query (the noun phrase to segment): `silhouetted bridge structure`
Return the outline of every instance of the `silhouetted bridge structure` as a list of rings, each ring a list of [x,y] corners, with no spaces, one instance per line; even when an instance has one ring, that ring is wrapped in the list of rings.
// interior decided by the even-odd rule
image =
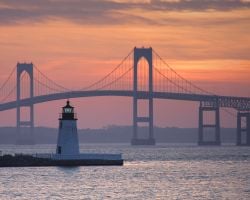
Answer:
[[[198,87],[181,76],[174,70],[151,48],[134,48],[122,61],[117,67],[103,78],[86,87],[75,90],[66,88],[56,83],[45,75],[36,67],[31,63],[18,63],[16,68],[13,69],[10,75],[1,88],[0,111],[16,109],[16,124],[18,132],[24,127],[29,127],[32,134],[34,127],[34,105],[40,103],[63,99],[85,97],[110,96],[133,97],[133,137],[131,141],[131,145],[151,145],[155,144],[153,122],[153,99],[166,99],[190,101],[194,101],[199,103],[199,120],[198,145],[221,145],[220,126],[220,108],[232,108],[237,110],[237,145],[250,145],[250,97],[223,96],[212,94]],[[148,112],[147,116],[139,116],[138,105],[139,101],[146,101]],[[204,140],[204,129],[213,127],[215,135],[214,140],[208,141]],[[138,128],[141,123],[147,124],[148,130],[147,138],[140,138],[138,134]],[[208,124],[204,122],[204,112],[215,112],[215,118],[214,123]],[[30,116],[28,121],[21,120],[21,108],[28,107]],[[245,121],[246,127],[242,126]],[[245,139],[242,135],[245,134]]]

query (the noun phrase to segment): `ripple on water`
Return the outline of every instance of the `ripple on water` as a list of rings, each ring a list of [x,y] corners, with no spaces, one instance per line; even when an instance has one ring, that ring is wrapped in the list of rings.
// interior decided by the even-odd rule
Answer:
[[[124,166],[120,167],[111,166],[109,167],[79,167],[67,168],[63,167],[19,168],[0,168],[0,199],[200,199],[249,199],[250,195],[250,148],[240,148],[232,146],[214,148],[190,146],[183,147],[179,146],[165,146],[163,145],[150,148],[136,147],[136,148],[125,145],[90,145],[81,147],[83,152],[85,150],[99,152],[123,152],[124,156],[126,160]],[[39,146],[39,152],[48,152],[54,146]],[[25,147],[22,152],[31,152],[35,150],[35,147],[31,148]],[[15,151],[22,151],[21,147],[16,147]],[[10,153],[13,148],[9,148]]]

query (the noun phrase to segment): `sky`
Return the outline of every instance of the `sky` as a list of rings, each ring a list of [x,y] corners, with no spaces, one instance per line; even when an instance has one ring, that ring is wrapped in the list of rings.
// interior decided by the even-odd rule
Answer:
[[[40,71],[59,84],[69,88],[81,88],[103,77],[109,72],[135,47],[151,47],[174,69],[181,75],[193,83],[204,89],[220,95],[250,96],[250,0],[244,0],[106,0],[0,0],[0,85],[2,85],[17,62],[33,62]],[[116,97],[92,97],[90,98],[71,99],[78,113],[78,127],[83,128],[99,128],[111,125],[132,125],[132,98]],[[198,127],[198,104],[193,102],[162,100],[156,100],[154,104],[155,125],[163,127]],[[58,127],[58,114],[65,101],[58,101],[40,104],[35,106],[36,116],[35,120],[36,126]],[[0,126],[15,125],[15,110],[0,112]],[[236,119],[222,111],[222,126],[229,127],[236,127]]]

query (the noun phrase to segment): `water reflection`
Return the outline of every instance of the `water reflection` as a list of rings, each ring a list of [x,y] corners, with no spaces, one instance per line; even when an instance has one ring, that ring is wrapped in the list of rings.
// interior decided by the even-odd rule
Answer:
[[[162,145],[151,148],[137,147],[135,148],[128,145],[109,145],[82,145],[82,151],[109,152],[123,152],[124,156],[126,160],[124,166],[94,167],[50,167],[6,168],[0,168],[0,199],[200,199],[249,199],[250,193],[249,184],[250,186],[250,147],[244,147],[227,146],[217,147],[177,146]],[[52,150],[54,146],[46,146],[42,147],[30,149],[24,146],[13,148],[15,150],[26,152],[41,151],[37,153],[43,153]],[[9,151],[14,150],[8,145]],[[1,150],[5,147],[1,146]]]

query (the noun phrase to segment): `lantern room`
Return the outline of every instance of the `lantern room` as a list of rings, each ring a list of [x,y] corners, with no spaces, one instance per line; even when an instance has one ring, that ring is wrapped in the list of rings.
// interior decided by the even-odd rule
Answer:
[[[62,109],[62,114],[60,119],[63,120],[77,120],[76,115],[74,112],[74,107],[71,106],[69,101],[68,99],[66,106],[65,105]]]

